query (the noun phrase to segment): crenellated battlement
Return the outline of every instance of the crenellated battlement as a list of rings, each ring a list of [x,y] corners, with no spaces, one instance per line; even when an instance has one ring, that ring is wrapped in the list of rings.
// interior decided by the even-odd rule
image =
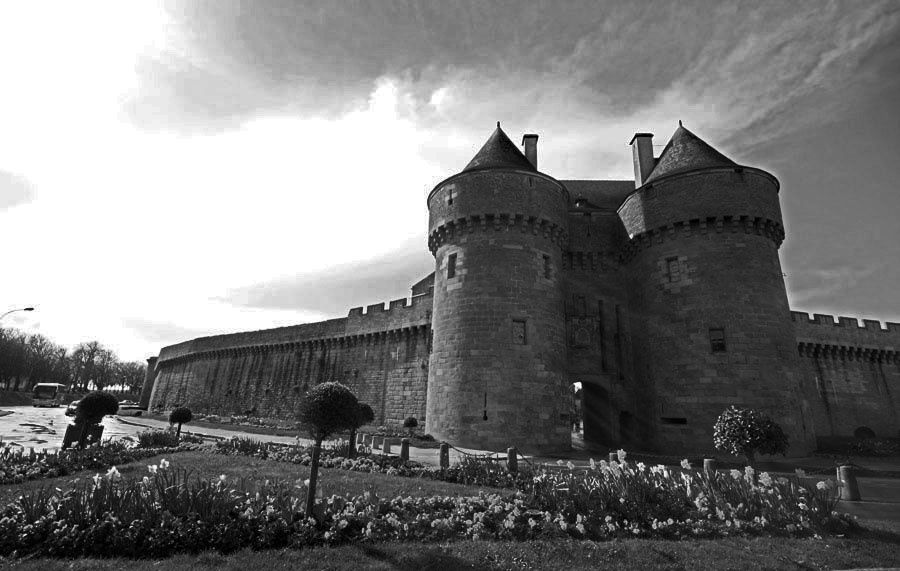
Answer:
[[[562,226],[543,218],[516,213],[488,213],[469,216],[447,221],[436,226],[429,237],[428,242],[429,249],[433,255],[442,244],[459,234],[479,231],[483,232],[518,231],[535,235],[541,235],[562,248],[566,246],[568,239],[568,234]]]
[[[876,332],[900,334],[900,323],[888,322],[883,323],[878,320],[862,319],[842,316],[836,317],[832,315],[822,314],[815,314],[811,317],[809,313],[797,311],[791,311],[791,317],[793,322],[807,325],[817,325],[835,327],[843,327],[859,329],[872,332]]]
[[[387,306],[383,302],[366,306],[364,312],[362,307],[353,308],[348,312],[346,330],[348,334],[356,334],[373,332],[390,328],[399,328],[415,326],[430,323],[433,300],[433,294],[428,293],[406,298],[402,298],[389,301]]]
[[[224,351],[250,351],[271,346],[295,345],[369,336],[428,328],[431,318],[433,295],[429,293],[390,301],[386,308],[384,303],[368,305],[365,312],[362,307],[352,308],[347,317],[314,323],[256,331],[199,338],[163,348],[159,356],[159,364]]]
[[[801,355],[855,355],[861,351],[866,351],[874,355],[895,354],[900,348],[900,324],[867,319],[861,320],[851,317],[816,314],[812,316],[805,312],[791,311],[791,317]]]

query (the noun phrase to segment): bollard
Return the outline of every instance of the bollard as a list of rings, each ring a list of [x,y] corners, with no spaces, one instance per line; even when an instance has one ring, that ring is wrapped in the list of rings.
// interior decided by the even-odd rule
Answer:
[[[618,462],[618,456],[616,452],[610,452],[608,456],[608,458],[610,463],[614,462]]]
[[[839,483],[841,484],[840,491],[840,499],[846,501],[857,501],[861,500],[858,485],[855,473],[855,468],[851,465],[843,465],[838,468]]]
[[[705,473],[709,476],[711,476],[715,474],[717,470],[717,463],[715,459],[707,458],[703,460],[703,469]]]
[[[517,457],[518,455],[517,448],[513,447],[507,448],[507,465],[508,471],[512,474],[516,474],[518,470]]]
[[[409,438],[402,438],[400,446],[401,446],[400,451],[400,459],[403,461],[409,461],[409,452],[410,442]]]
[[[392,449],[393,439],[389,438],[386,437],[383,442],[382,450],[383,454],[390,454],[392,453]]]
[[[449,446],[446,442],[442,442],[440,446],[440,455],[439,453],[440,461],[440,467],[443,469],[449,468]]]

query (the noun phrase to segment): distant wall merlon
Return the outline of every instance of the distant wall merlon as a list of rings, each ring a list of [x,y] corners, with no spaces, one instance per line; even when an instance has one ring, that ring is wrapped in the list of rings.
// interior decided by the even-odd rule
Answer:
[[[370,314],[374,312],[385,312],[385,305],[382,301],[382,303],[375,304],[366,306],[366,314]]]

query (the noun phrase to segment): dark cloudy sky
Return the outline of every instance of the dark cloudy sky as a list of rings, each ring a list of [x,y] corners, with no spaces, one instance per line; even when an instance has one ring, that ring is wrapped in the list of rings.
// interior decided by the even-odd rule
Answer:
[[[425,193],[433,184],[464,166],[500,120],[511,137],[538,132],[541,170],[559,178],[632,178],[628,142],[635,131],[651,131],[662,146],[680,121],[735,161],[771,171],[780,178],[788,237],[780,252],[794,309],[900,321],[896,284],[900,282],[900,112],[900,2],[881,2],[489,2],[211,1],[184,2],[21,3],[0,8],[0,64],[5,76],[0,96],[0,234],[8,279],[0,280],[0,309],[35,303],[40,309],[9,323],[70,343],[96,337],[133,359],[155,354],[160,346],[204,334],[276,326],[343,315],[348,307],[402,297],[432,264],[425,246]]]

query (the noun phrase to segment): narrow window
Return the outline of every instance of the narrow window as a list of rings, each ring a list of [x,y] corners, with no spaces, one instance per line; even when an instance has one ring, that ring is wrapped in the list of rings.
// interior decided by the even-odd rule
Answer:
[[[681,268],[677,257],[670,257],[666,259],[668,280],[671,283],[680,281],[680,272]]]
[[[453,205],[454,200],[456,196],[456,190],[451,188],[448,192],[447,195],[447,202],[448,206]]]
[[[709,331],[709,335],[711,350],[713,353],[724,352],[726,351],[726,345],[724,333],[724,329],[718,328],[711,328]]]
[[[513,344],[520,345],[527,345],[526,322],[523,320],[513,320],[512,324]]]
[[[549,255],[543,255],[543,260],[544,276],[547,280],[551,278],[551,261]]]
[[[447,269],[447,278],[449,279],[455,277],[456,269],[457,254],[453,253],[448,256]]]

